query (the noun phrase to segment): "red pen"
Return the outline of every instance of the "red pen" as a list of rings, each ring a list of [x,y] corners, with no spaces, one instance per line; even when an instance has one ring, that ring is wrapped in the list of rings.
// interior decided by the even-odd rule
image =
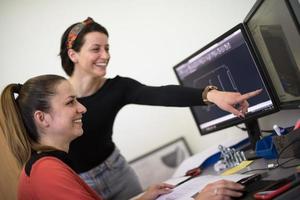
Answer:
[[[190,180],[195,177],[200,175],[201,174],[201,170],[200,167],[196,167],[196,168],[191,169],[186,172],[185,175],[186,176],[191,176],[186,179],[176,184],[175,187],[176,187]]]
[[[194,177],[200,175],[201,171],[201,168],[200,167],[196,167],[196,168],[191,169],[186,172],[185,176],[190,176]]]

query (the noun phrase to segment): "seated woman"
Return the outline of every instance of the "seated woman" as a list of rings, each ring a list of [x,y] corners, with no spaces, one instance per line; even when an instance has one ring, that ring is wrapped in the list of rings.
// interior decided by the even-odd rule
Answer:
[[[29,199],[33,200],[38,199],[46,200],[61,199],[101,199],[72,169],[72,164],[68,158],[67,154],[70,142],[82,134],[82,115],[86,112],[86,108],[76,100],[73,88],[65,78],[55,75],[43,75],[28,80],[24,85],[16,84],[9,84],[3,91],[1,97],[1,126],[9,145],[19,164],[23,168],[20,176],[18,192],[18,199]],[[152,187],[140,198],[154,199],[159,195],[170,191],[171,186],[167,184],[161,184]]]
[[[10,84],[6,86],[1,95],[1,105],[0,110],[1,118],[1,126],[10,148],[17,160],[19,164],[23,168],[20,176],[18,192],[18,199],[30,200],[77,199],[89,200],[91,199],[98,200],[102,198],[81,179],[72,168],[72,164],[67,154],[69,149],[70,142],[83,134],[82,125],[82,116],[86,112],[86,108],[76,100],[74,89],[66,79],[60,76],[54,75],[45,75],[32,78],[22,84]],[[237,197],[242,194],[238,191],[242,189],[242,186],[236,183],[224,180],[207,185],[199,194],[196,199],[199,200],[211,197],[227,199],[231,197]],[[171,192],[173,186],[163,183],[150,187],[138,200],[154,200],[160,195]]]

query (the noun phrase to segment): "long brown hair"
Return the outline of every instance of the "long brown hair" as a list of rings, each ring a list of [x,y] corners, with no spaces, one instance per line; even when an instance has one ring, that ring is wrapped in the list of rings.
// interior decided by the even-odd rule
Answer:
[[[17,84],[10,84],[5,87],[1,95],[0,108],[0,124],[9,147],[13,154],[16,158],[20,167],[24,165],[27,162],[31,155],[32,150],[37,150],[45,148],[39,144],[39,135],[35,124],[33,115],[36,110],[47,112],[50,110],[50,98],[56,94],[56,87],[61,81],[66,80],[65,78],[57,75],[42,75],[30,79],[23,84],[25,85]]]

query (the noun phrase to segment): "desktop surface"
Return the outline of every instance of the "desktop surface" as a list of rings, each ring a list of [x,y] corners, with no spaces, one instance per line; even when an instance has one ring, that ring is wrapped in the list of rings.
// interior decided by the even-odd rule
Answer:
[[[267,168],[268,164],[276,163],[276,160],[268,160],[261,158],[260,159],[256,159],[252,164],[238,172],[238,173],[242,173],[248,171],[249,171],[249,175],[250,174],[262,174],[262,176],[261,180],[259,180],[246,186],[246,191],[244,195],[240,198],[235,198],[238,199],[246,200],[250,199],[254,199],[253,194],[258,191],[261,190],[269,185],[276,183],[276,181],[289,177],[297,173],[297,171],[295,167],[291,168],[277,168],[273,169],[265,170],[250,171],[250,170],[261,169]],[[275,200],[279,200],[283,199],[286,200],[295,199],[295,194],[299,194],[300,186],[297,186],[276,197]],[[205,175],[219,175],[223,172],[216,172],[213,167],[214,166],[211,166],[205,169],[204,169],[202,174]],[[296,159],[288,163],[290,165],[294,165],[300,163],[300,159]],[[280,159],[279,162],[281,163],[286,161],[289,159]],[[281,197],[284,196],[284,198]]]

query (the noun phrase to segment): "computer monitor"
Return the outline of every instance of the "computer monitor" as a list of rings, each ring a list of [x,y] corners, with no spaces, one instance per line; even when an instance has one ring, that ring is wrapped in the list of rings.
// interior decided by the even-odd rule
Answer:
[[[295,109],[300,108],[300,36],[299,13],[300,9],[299,0],[282,0],[278,1],[274,0],[261,0],[257,1],[244,21],[246,29],[257,53],[262,62],[266,71],[270,78],[275,89],[280,102],[280,107],[283,109]]]
[[[257,118],[270,114],[278,110],[277,105],[272,92],[265,79],[265,77],[261,71],[261,67],[258,62],[246,34],[243,24],[238,25],[182,61],[174,67],[175,73],[181,85],[196,88],[203,88],[209,85],[213,85],[224,91],[240,92],[242,94],[262,88],[264,90],[261,94],[248,100],[249,106],[248,112],[244,118],[240,118],[220,109],[216,105],[200,106],[190,107],[201,136],[203,135],[245,122],[247,128],[252,147],[254,149],[255,142],[259,139],[260,133],[259,127],[257,122]]]

